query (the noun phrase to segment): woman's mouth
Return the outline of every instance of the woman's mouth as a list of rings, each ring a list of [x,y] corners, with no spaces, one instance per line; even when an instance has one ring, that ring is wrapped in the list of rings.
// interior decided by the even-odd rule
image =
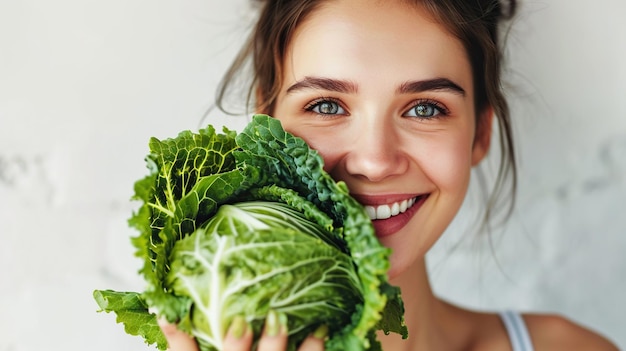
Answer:
[[[384,237],[395,233],[405,226],[421,206],[427,198],[427,194],[389,203],[377,205],[364,205],[366,211],[371,219],[377,235],[379,237]]]
[[[385,204],[377,206],[365,206],[365,209],[369,216],[371,220],[375,220],[386,219],[404,212],[415,204],[417,198],[409,198],[411,199],[406,199],[399,202],[395,202],[391,204]]]

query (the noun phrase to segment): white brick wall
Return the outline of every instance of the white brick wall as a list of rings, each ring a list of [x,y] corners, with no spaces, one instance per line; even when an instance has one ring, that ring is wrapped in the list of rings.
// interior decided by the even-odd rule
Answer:
[[[183,129],[195,129],[208,122],[241,128],[243,119],[224,120],[217,112],[204,121],[201,117],[212,101],[215,85],[242,39],[248,24],[247,1],[126,1],[0,1],[0,268],[0,351],[52,350],[144,350],[141,340],[125,335],[112,315],[98,314],[90,292],[95,288],[142,289],[143,283],[135,273],[138,265],[127,237],[135,234],[125,223],[135,205],[129,202],[134,181],[146,174],[143,161],[149,136],[168,137]],[[513,98],[521,166],[518,208],[507,227],[493,233],[493,254],[485,237],[475,239],[462,233],[472,206],[468,207],[431,254],[434,288],[444,296],[477,308],[508,308],[562,312],[598,329],[626,348],[626,303],[622,293],[626,287],[626,215],[626,104],[625,25],[619,18],[626,8],[620,0],[604,0],[604,7],[592,8],[583,0],[526,2],[511,38]]]

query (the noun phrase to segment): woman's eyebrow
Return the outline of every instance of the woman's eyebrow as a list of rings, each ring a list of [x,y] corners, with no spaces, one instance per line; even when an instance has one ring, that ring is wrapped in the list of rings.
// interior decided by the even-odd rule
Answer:
[[[351,81],[328,78],[307,76],[293,84],[286,90],[287,94],[300,90],[309,89],[313,89],[330,91],[342,93],[351,93],[353,94],[358,92],[358,85]],[[398,94],[405,94],[418,93],[428,91],[449,91],[462,96],[466,95],[465,90],[449,79],[445,78],[437,78],[428,80],[410,81],[401,84],[397,91]]]
[[[348,81],[328,78],[316,77],[308,76],[297,82],[292,85],[286,90],[287,94],[291,93],[295,91],[306,89],[315,89],[331,91],[343,93],[355,93],[359,90],[355,83]]]
[[[465,96],[466,94],[465,90],[460,86],[449,79],[445,78],[436,78],[427,80],[411,81],[403,83],[397,90],[397,94],[405,94],[418,93],[428,91],[449,91],[458,95]]]

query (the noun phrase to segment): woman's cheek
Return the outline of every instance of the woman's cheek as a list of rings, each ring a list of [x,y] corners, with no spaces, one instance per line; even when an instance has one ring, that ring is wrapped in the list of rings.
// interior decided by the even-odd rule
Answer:
[[[312,125],[304,126],[290,125],[286,122],[285,127],[287,131],[305,140],[310,147],[318,152],[324,161],[324,171],[331,173],[331,170],[335,168],[341,157],[341,150],[344,150],[345,146],[341,142],[342,138],[335,133]]]
[[[457,140],[443,143],[436,143],[430,148],[433,152],[429,152],[427,158],[422,159],[422,164],[425,172],[441,191],[454,196],[455,194],[463,198],[469,182],[471,167],[471,144],[463,138],[455,138]]]
[[[341,152],[340,154],[341,146],[339,145],[329,145],[323,142],[316,143],[318,142],[313,141],[309,143],[311,147],[319,152],[321,156],[324,161],[324,170],[327,172],[332,174],[338,163],[341,157]]]

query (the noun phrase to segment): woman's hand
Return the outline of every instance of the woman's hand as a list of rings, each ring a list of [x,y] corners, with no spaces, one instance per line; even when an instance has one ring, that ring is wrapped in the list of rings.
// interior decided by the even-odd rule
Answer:
[[[169,351],[200,351],[194,339],[186,333],[179,330],[175,324],[170,324],[164,319],[159,319],[158,323],[167,341]]]
[[[287,341],[287,334],[286,321],[281,316],[274,312],[270,312],[266,320],[262,337],[259,341],[257,351],[280,351],[286,349]],[[244,318],[236,317],[231,324],[224,340],[223,351],[248,351],[252,348],[253,336],[252,330],[247,323]],[[167,323],[166,321],[160,321],[159,323],[169,346],[169,351],[199,351],[197,344],[193,338],[187,334],[177,329],[176,325]],[[321,326],[315,332],[305,339],[297,351],[320,351],[324,350],[324,343],[328,330],[326,326]]]

